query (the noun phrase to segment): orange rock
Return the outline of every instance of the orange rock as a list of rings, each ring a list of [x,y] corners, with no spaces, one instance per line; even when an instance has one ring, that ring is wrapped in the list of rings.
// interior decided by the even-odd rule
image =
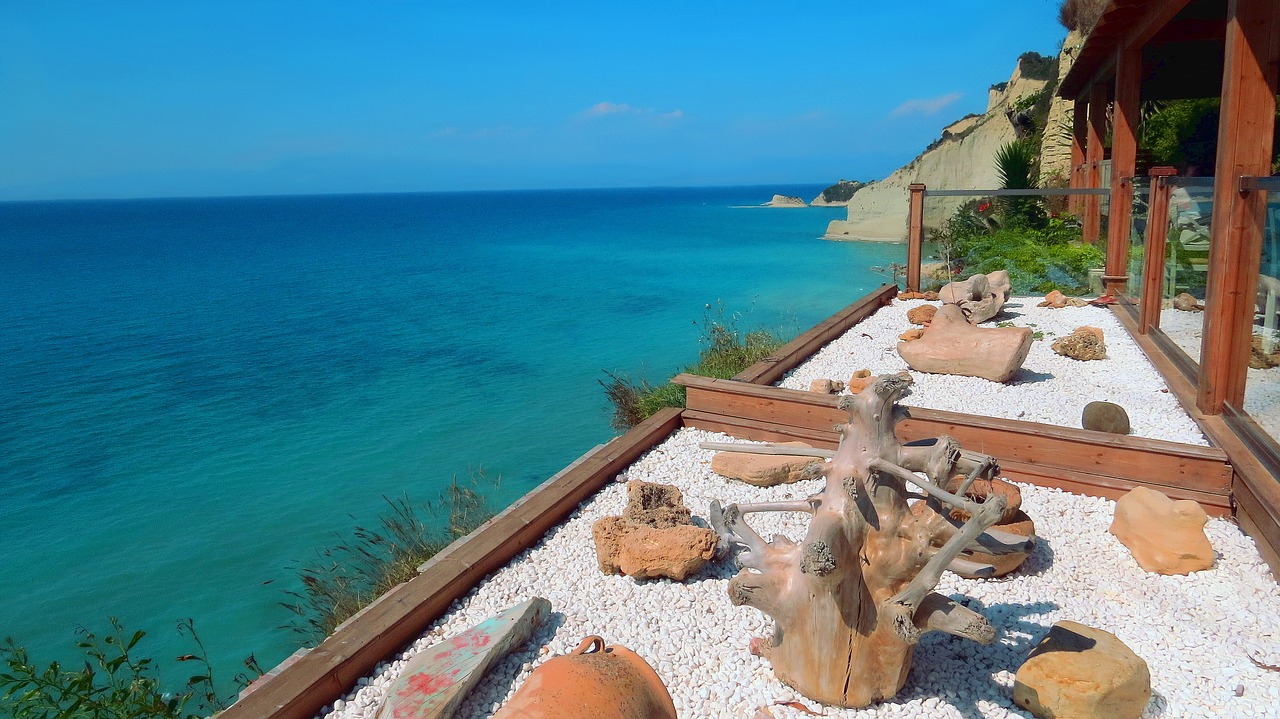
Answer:
[[[802,479],[815,478],[822,465],[822,458],[781,455],[771,455],[740,452],[719,452],[713,456],[711,468],[714,473],[759,487],[768,487],[786,483],[793,483]],[[786,442],[785,446],[809,447],[810,445],[800,442]]]
[[[855,371],[847,384],[849,391],[853,394],[859,394],[867,387],[873,384],[878,380],[878,376],[871,375],[870,370],[865,368]]]
[[[933,305],[922,305],[908,311],[907,315],[907,319],[914,324],[925,325],[930,324],[938,308]]]
[[[846,383],[835,380],[825,379],[819,379],[811,382],[809,391],[824,394],[835,394],[844,389]]]
[[[1053,290],[1046,295],[1044,301],[1038,304],[1039,307],[1060,308],[1065,307],[1067,298],[1064,294],[1057,290]]]
[[[1041,718],[1076,719],[1139,719],[1151,697],[1150,674],[1146,663],[1116,637],[1108,632],[1069,621],[1062,621],[1055,624],[1016,673],[1013,699],[1018,706]]]
[[[905,300],[924,299],[924,294],[917,292],[901,292],[897,295],[897,299],[901,300]]]
[[[1017,486],[1009,482],[999,479],[990,480],[978,479],[969,485],[964,495],[967,498],[977,502],[984,502],[993,495],[1003,497],[1006,502],[1006,508],[998,523],[1011,522],[1020,513],[1021,501],[1021,493]],[[947,484],[945,488],[948,492],[956,493],[965,479],[964,475],[956,475]],[[961,521],[967,521],[971,514],[960,509],[951,509],[951,516]]]
[[[592,527],[599,568],[606,574],[623,574],[639,579],[665,577],[682,581],[698,571],[714,556],[719,538],[713,530],[691,524],[691,514],[683,502],[682,494],[676,486],[632,480],[628,484],[628,503],[623,516],[606,516],[596,521]]]
[[[1148,571],[1165,575],[1186,574],[1213,567],[1215,554],[1203,529],[1209,518],[1201,506],[1191,500],[1174,501],[1159,491],[1138,486],[1117,501],[1113,521],[1109,529],[1130,551],[1141,567]]]
[[[1055,353],[1082,361],[1107,359],[1102,330],[1095,327],[1083,326],[1074,330],[1072,334],[1054,341],[1051,348]]]
[[[936,313],[933,321],[920,340],[900,342],[897,347],[899,353],[912,369],[923,372],[980,377],[997,382],[1006,382],[1013,378],[1026,359],[1032,345],[1032,331],[1025,327],[981,328],[970,325],[960,307],[953,304],[944,304]]]
[[[907,342],[913,341],[919,339],[924,336],[924,329],[914,328],[908,330],[900,335],[900,340]]]
[[[935,301],[939,300],[939,296],[938,292],[934,291],[929,291],[924,293],[923,294],[922,299],[929,301]]]
[[[1104,339],[1104,333],[1100,328],[1089,326],[1081,326],[1074,330],[1072,334],[1075,335],[1087,334],[1095,336],[1100,341]]]

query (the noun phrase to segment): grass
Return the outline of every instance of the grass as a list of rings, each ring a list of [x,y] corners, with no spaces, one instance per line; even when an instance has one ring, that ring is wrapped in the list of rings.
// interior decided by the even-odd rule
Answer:
[[[724,305],[717,305],[716,317],[707,314],[701,324],[699,361],[685,367],[683,371],[691,374],[722,379],[730,378],[775,352],[786,343],[779,335],[762,329],[745,332],[738,330],[737,323],[741,316],[736,314],[726,316]],[[600,381],[614,409],[610,424],[615,430],[624,431],[640,423],[665,407],[685,407],[685,387],[669,382],[656,386],[643,379],[637,381],[606,371],[609,381]]]
[[[467,484],[460,484],[455,477],[437,501],[414,505],[405,497],[394,499],[383,497],[389,507],[373,529],[356,526],[351,539],[338,538],[336,545],[318,551],[316,558],[298,569],[302,590],[286,592],[292,599],[281,604],[293,615],[289,628],[317,642],[328,636],[342,623],[387,591],[417,575],[417,567],[457,539],[469,533],[493,515],[485,498],[478,490],[481,483],[497,485],[498,479],[490,480],[479,470]]]

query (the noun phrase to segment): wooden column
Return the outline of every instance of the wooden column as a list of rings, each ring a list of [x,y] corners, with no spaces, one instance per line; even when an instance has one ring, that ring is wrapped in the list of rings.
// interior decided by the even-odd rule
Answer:
[[[1085,166],[1085,159],[1088,131],[1088,101],[1082,98],[1077,98],[1074,102],[1073,111],[1070,188],[1075,189],[1086,187]],[[1071,195],[1068,199],[1068,211],[1075,215],[1083,214],[1085,207],[1085,196]]]
[[[910,193],[909,212],[909,229],[906,286],[908,292],[919,292],[921,283],[921,258],[924,232],[923,223],[923,205],[926,185],[918,183],[912,183],[908,188]]]
[[[1136,171],[1137,131],[1142,62],[1140,48],[1123,48],[1117,54],[1112,124],[1111,189],[1106,268],[1103,278],[1106,295],[1124,295],[1128,274],[1128,255],[1133,196],[1133,177]]]
[[[1198,406],[1206,414],[1221,414],[1224,404],[1242,407],[1250,352],[1266,201],[1265,193],[1238,191],[1239,177],[1270,175],[1277,89],[1277,65],[1280,61],[1280,5],[1273,0],[1229,0],[1224,62],[1224,72],[1215,179],[1208,278],[1201,357]]]
[[[1086,132],[1085,187],[1098,189],[1101,185],[1101,164],[1104,159],[1103,139],[1106,130],[1109,95],[1107,88],[1101,85],[1094,85],[1089,92],[1087,128]],[[1099,239],[1101,228],[1101,201],[1098,195],[1089,195],[1084,198],[1084,214],[1082,224],[1082,238],[1084,242],[1092,244]]]
[[[1169,200],[1172,188],[1162,179],[1176,175],[1176,170],[1171,167],[1164,166],[1151,168],[1149,172],[1151,179],[1149,210],[1144,247],[1145,254],[1139,318],[1139,332],[1144,335],[1153,327],[1158,327],[1163,293],[1165,253],[1169,226]]]

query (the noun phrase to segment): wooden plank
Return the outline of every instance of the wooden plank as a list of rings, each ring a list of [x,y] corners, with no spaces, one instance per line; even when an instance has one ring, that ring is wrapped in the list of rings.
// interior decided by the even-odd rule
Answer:
[[[1058,488],[1074,493],[1116,499],[1138,485],[1160,490],[1175,499],[1191,499],[1198,502],[1213,516],[1227,516],[1231,514],[1230,494],[1223,492],[1202,492],[1155,482],[1144,482],[1059,468],[1050,468],[1000,458],[1001,474],[1007,478],[1017,481]],[[834,448],[839,440],[833,429],[825,432],[781,426],[759,421],[728,417],[695,410],[686,410],[684,414],[686,426],[728,434],[737,438],[759,441],[801,441],[815,447]]]
[[[1248,515],[1254,529],[1249,533],[1259,545],[1266,544],[1274,551],[1280,550],[1280,517],[1277,517],[1277,507],[1270,506],[1256,495],[1250,483],[1241,478],[1234,487],[1234,494],[1238,508]]]
[[[630,463],[681,425],[680,409],[668,408],[592,452],[569,470],[558,474],[467,536],[452,544],[424,566],[419,575],[379,600],[291,666],[219,715],[220,719],[307,719],[346,692],[389,654],[417,638],[429,624],[443,614],[453,601],[471,590],[486,574],[500,567],[537,540]]]
[[[1189,4],[1190,0],[1163,0],[1159,2],[1149,2],[1142,5],[1140,14],[1127,23],[1126,31],[1120,42],[1123,47],[1139,49],[1161,34],[1179,12]],[[1197,19],[1191,24],[1205,24]]]
[[[1219,414],[1226,403],[1242,406],[1250,352],[1256,287],[1260,265],[1266,195],[1258,192],[1239,193],[1236,184],[1240,176],[1265,176],[1270,174],[1277,87],[1277,65],[1280,61],[1280,8],[1274,0],[1229,0],[1212,220],[1198,405],[1207,414]]]
[[[1088,119],[1086,137],[1086,187],[1092,189],[1101,187],[1101,167],[1104,157],[1103,138],[1106,132],[1109,96],[1107,86],[1097,85],[1090,89],[1088,107]],[[1101,233],[1101,198],[1095,195],[1089,195],[1084,198],[1085,207],[1082,226],[1082,240],[1087,243],[1097,243]]]
[[[1226,454],[1220,449],[1012,420],[925,409],[910,408],[910,417],[898,424],[899,435],[905,440],[944,435],[954,436],[965,448],[993,455],[1002,461],[1107,475],[1208,493],[1225,493],[1230,489],[1231,473]],[[826,433],[848,417],[836,407],[836,396],[682,375],[672,380],[687,387],[687,409],[730,417]]]
[[[735,375],[735,380],[757,384],[771,384],[831,341],[841,336],[850,328],[893,300],[899,291],[894,285],[884,285],[861,298],[794,339],[760,362]]]
[[[923,221],[923,210],[925,185],[920,183],[911,183],[908,188],[910,193],[908,223],[909,227],[908,242],[907,276],[906,283],[908,291],[919,292],[921,285],[921,260],[924,230]]]
[[[1136,170],[1137,138],[1142,61],[1141,48],[1119,50],[1117,58],[1114,99],[1112,117],[1111,190],[1106,267],[1103,279],[1107,294],[1119,296],[1126,294],[1133,199],[1133,180]]]
[[[1138,331],[1144,335],[1153,327],[1158,326],[1162,305],[1167,237],[1169,227],[1168,214],[1171,188],[1162,178],[1177,175],[1173,167],[1156,167],[1149,170],[1149,175],[1152,179],[1144,251],[1143,286],[1140,290],[1140,317],[1138,323]]]
[[[1253,539],[1260,555],[1270,568],[1274,580],[1280,582],[1280,548],[1261,538],[1262,530],[1258,523],[1254,521],[1253,516],[1243,507],[1238,505],[1236,509],[1236,518],[1241,529]]]

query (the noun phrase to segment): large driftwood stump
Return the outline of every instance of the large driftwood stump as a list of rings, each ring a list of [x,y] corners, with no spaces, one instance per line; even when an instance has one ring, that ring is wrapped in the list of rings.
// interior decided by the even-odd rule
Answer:
[[[827,481],[823,491],[804,500],[721,506],[712,504],[711,518],[724,543],[743,548],[737,559],[743,568],[728,586],[732,603],[757,608],[773,617],[776,628],[771,640],[756,639],[751,648],[769,660],[779,678],[809,698],[832,705],[858,708],[896,695],[906,680],[914,647],[923,631],[936,630],[990,644],[996,632],[983,616],[931,591],[945,570],[953,566],[978,576],[989,576],[995,569],[958,558],[967,547],[995,555],[1030,550],[1030,540],[987,529],[1000,518],[1006,502],[998,495],[979,505],[940,488],[956,473],[966,474],[959,495],[978,477],[992,478],[999,470],[993,458],[965,451],[949,436],[900,445],[893,427],[907,412],[895,404],[913,382],[907,373],[883,376],[859,394],[843,399],[841,407],[849,411],[849,423],[840,426],[841,444],[823,473]],[[804,540],[798,544],[780,535],[768,543],[745,523],[744,514],[773,511],[805,512],[813,515]],[[907,500],[914,497],[926,502],[926,511],[912,512]],[[971,516],[964,522],[950,518],[950,508],[961,508]]]

